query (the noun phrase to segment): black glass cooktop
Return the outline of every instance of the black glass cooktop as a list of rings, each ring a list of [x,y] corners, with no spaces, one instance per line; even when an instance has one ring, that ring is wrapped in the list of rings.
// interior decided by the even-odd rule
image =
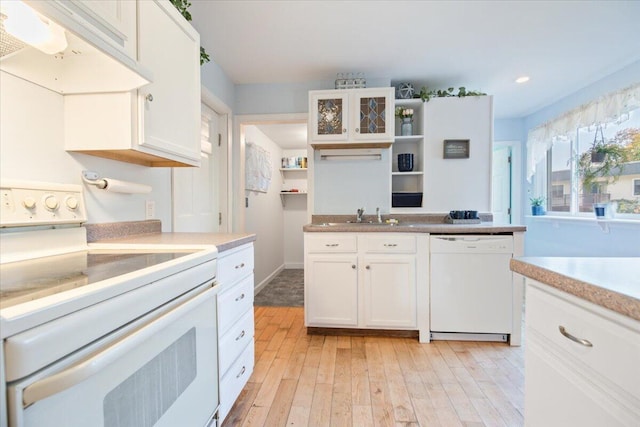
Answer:
[[[190,252],[156,252],[106,253],[78,252],[73,253],[10,263],[0,265],[0,308],[5,308],[18,304],[75,288],[95,283],[159,264],[188,255]]]

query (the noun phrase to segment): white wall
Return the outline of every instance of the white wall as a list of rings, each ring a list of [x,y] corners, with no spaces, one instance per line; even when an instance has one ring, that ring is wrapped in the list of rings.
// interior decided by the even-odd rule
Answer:
[[[162,221],[163,231],[170,231],[171,223],[170,168],[149,168],[81,154],[67,153],[64,149],[63,110],[63,96],[0,71],[0,173],[2,178],[52,182],[70,184],[82,184],[81,171],[85,169],[97,172],[102,176],[150,185],[154,188],[150,194],[136,195],[109,193],[83,184],[89,223],[145,220],[145,200],[153,200],[156,204],[156,218]]]
[[[285,268],[303,268],[304,262],[303,226],[308,223],[307,216],[307,196],[293,195],[284,195],[285,203],[283,215],[284,231],[284,258]],[[299,171],[283,172],[285,180],[284,189],[299,188],[297,189],[307,191],[307,172]],[[303,149],[295,150],[289,149],[282,152],[282,157],[307,157],[307,150]]]
[[[284,218],[280,195],[282,180],[279,170],[283,150],[253,125],[249,125],[244,127],[245,142],[251,142],[256,144],[268,151],[271,157],[272,168],[272,179],[267,192],[263,193],[249,191],[245,191],[245,195],[248,199],[248,206],[245,211],[245,232],[256,233],[257,237],[254,245],[255,255],[255,267],[254,271],[256,287],[261,287],[284,267]]]

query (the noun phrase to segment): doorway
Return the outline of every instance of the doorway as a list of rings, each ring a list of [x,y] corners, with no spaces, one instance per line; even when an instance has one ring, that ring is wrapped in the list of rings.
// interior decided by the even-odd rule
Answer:
[[[519,141],[501,141],[493,143],[492,160],[492,211],[494,224],[512,224],[521,222],[520,199],[521,149]]]
[[[177,232],[230,232],[231,213],[229,168],[230,152],[230,116],[231,110],[220,101],[203,88],[201,110],[201,166],[197,168],[173,168],[171,173],[172,185],[172,231]]]

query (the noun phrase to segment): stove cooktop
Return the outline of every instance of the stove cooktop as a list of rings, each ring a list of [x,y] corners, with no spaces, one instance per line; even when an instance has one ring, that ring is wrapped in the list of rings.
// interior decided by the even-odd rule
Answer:
[[[0,265],[0,309],[10,307],[25,302],[95,283],[159,264],[188,255],[191,252],[138,252],[98,253],[90,252],[78,252],[10,263]]]

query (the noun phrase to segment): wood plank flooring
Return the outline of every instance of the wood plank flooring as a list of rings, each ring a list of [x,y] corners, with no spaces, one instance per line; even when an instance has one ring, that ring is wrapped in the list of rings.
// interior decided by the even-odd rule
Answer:
[[[306,335],[303,307],[255,307],[256,364],[253,374],[224,423],[223,427],[236,426],[355,426],[444,426],[522,426],[524,398],[524,348],[498,343],[439,341],[423,344],[412,338],[356,337]]]

